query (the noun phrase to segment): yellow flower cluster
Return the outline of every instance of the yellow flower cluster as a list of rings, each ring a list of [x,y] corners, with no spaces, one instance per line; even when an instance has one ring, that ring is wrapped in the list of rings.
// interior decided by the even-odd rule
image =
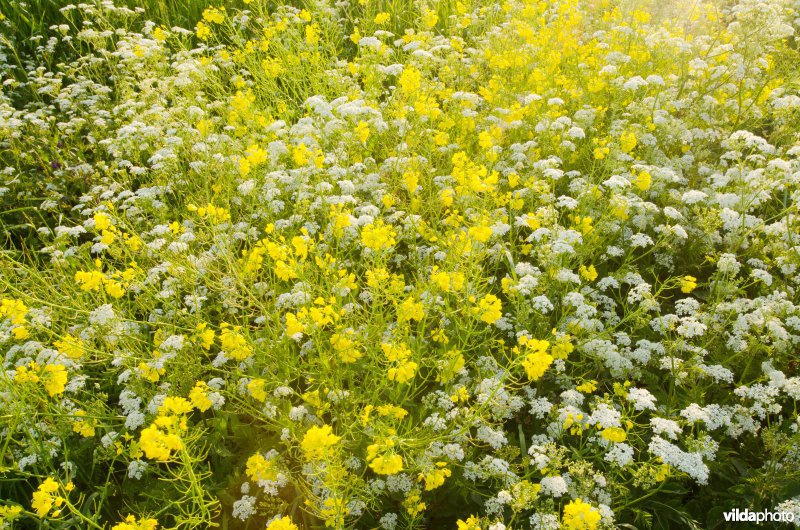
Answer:
[[[245,337],[240,332],[241,326],[231,326],[227,323],[223,323],[220,332],[219,337],[222,350],[231,358],[241,362],[253,354],[253,350]]]
[[[425,490],[428,491],[435,489],[443,485],[446,479],[452,475],[451,470],[447,468],[447,462],[436,462],[432,468],[428,472],[419,474],[418,479],[425,484]]]
[[[150,518],[142,518],[138,520],[134,515],[128,515],[123,522],[118,523],[112,527],[112,530],[155,530],[158,526],[157,520]]]
[[[377,222],[367,225],[362,229],[361,236],[362,244],[366,247],[375,251],[379,251],[391,248],[396,244],[395,237],[396,233],[392,227],[384,223],[383,220],[378,220]]]
[[[572,530],[595,530],[598,526],[601,516],[598,510],[589,504],[584,502],[579,498],[572,501],[565,506],[562,520],[562,524],[565,529]]]
[[[61,511],[60,508],[66,502],[65,498],[57,493],[62,487],[57,481],[48,476],[39,486],[32,496],[31,506],[40,518],[50,515],[57,518]],[[70,482],[63,486],[64,493],[68,493],[74,489],[74,485]]]
[[[524,358],[521,363],[525,371],[528,378],[533,381],[540,379],[553,362],[555,358],[546,351],[550,348],[550,343],[545,340],[532,339],[522,336],[519,340],[519,345],[523,347],[522,351],[518,348],[514,349],[515,353],[520,355],[524,354]]]
[[[398,473],[403,470],[403,460],[401,456],[395,452],[396,443],[392,437],[395,434],[393,429],[389,429],[389,436],[380,439],[367,447],[367,452],[366,459],[370,467],[375,473],[383,475],[390,475]]]
[[[302,440],[300,446],[305,456],[308,461],[319,460],[325,459],[331,452],[331,448],[339,442],[342,438],[333,434],[331,426],[327,425],[313,426],[307,431]]]
[[[252,480],[256,482],[270,480],[275,480],[277,477],[277,472],[274,468],[270,460],[267,460],[261,453],[257,453],[248,458],[246,465],[246,475]]]
[[[184,446],[181,436],[188,428],[187,420],[185,415],[192,411],[192,404],[184,398],[172,396],[167,396],[159,408],[157,417],[149,426],[142,430],[140,434],[139,445],[147,458],[164,462],[170,460],[174,452],[182,450]]]
[[[417,362],[411,361],[412,352],[405,344],[398,344],[382,343],[381,348],[388,361],[393,364],[388,370],[388,377],[390,381],[395,381],[401,384],[406,383],[415,377],[418,366]]]
[[[267,525],[266,530],[299,530],[299,528],[294,524],[289,516],[285,516],[278,518],[274,519]]]
[[[31,362],[27,365],[21,366],[16,369],[15,381],[22,383],[38,383],[42,385],[50,397],[58,395],[65,391],[68,379],[68,375],[66,367],[60,364],[47,364],[41,367],[35,362]]]
[[[160,525],[205,528],[218,524],[288,530],[300,527],[494,530],[528,525],[585,530],[642,523],[640,513],[651,500],[675,506],[683,521],[708,516],[721,457],[756,463],[732,483],[768,475],[762,453],[780,470],[792,469],[779,446],[795,441],[793,344],[797,342],[798,277],[794,247],[797,148],[797,1],[749,0],[684,2],[680,10],[663,9],[655,0],[380,2],[361,0],[298,4],[244,1],[202,5],[185,32],[186,5],[163,1],[164,13],[130,16],[108,4],[70,6],[63,14],[85,28],[42,19],[42,41],[70,52],[26,57],[40,36],[12,39],[37,5],[13,10],[1,31],[17,54],[0,54],[0,71],[13,73],[0,93],[4,178],[0,209],[7,233],[0,250],[0,338],[7,377],[0,378],[8,501],[0,509],[0,528],[35,515],[117,530],[154,530]],[[719,415],[712,443],[687,406]],[[746,398],[767,378],[774,387],[762,411]],[[689,481],[701,492],[696,503],[673,502]],[[69,495],[65,485],[76,465],[82,495]],[[783,488],[792,478],[788,471],[769,478]],[[748,435],[768,429],[776,435],[764,442]],[[159,495],[158,514],[144,491]],[[745,350],[753,363],[736,363]]]
[[[472,309],[472,312],[482,321],[488,324],[493,324],[502,317],[502,303],[494,294],[487,294],[479,300],[477,306]]]

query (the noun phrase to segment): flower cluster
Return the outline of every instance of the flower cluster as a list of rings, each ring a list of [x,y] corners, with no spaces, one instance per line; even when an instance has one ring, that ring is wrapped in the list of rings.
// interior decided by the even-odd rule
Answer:
[[[530,0],[431,2],[312,1],[304,10],[288,3],[246,0],[199,6],[153,0],[153,12],[106,1],[49,9],[29,1],[0,16],[0,367],[0,526],[137,530],[208,528],[509,530],[513,528],[597,530],[620,527],[724,527],[722,507],[798,511],[800,366],[800,58],[795,39],[800,26],[800,7],[795,0],[676,1]],[[19,28],[52,17],[33,39]]]

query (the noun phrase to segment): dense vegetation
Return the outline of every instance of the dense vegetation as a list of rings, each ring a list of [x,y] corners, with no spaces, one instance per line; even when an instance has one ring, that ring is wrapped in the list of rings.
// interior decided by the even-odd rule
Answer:
[[[800,27],[800,4],[792,0],[688,1],[583,0],[270,2],[241,0],[226,5],[158,0],[79,3],[0,1],[0,528],[151,530],[203,528],[291,530],[316,528],[504,530],[509,529],[726,528],[723,512],[736,508],[790,512],[800,526],[800,70],[795,36]]]

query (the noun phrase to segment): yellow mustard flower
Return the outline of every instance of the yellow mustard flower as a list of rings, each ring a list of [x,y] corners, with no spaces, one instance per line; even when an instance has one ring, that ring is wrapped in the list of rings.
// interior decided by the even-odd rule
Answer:
[[[562,520],[562,524],[565,529],[572,530],[594,530],[598,527],[601,517],[599,510],[578,498],[572,501],[565,506]]]
[[[331,426],[327,425],[320,426],[313,426],[307,431],[301,443],[301,448],[307,460],[309,461],[322,459],[329,455],[332,447],[338,443],[342,438],[333,434]]]

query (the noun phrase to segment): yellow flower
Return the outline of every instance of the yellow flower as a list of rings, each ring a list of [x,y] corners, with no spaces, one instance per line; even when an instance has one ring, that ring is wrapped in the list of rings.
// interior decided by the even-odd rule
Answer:
[[[248,358],[253,354],[253,350],[242,335],[238,333],[240,326],[231,327],[227,324],[223,324],[220,334],[220,339],[221,347],[230,358],[240,361]]]
[[[592,380],[583,383],[583,384],[576,386],[576,390],[583,393],[589,393],[594,392],[597,388],[597,381]]]
[[[457,520],[457,530],[481,530],[479,519],[476,516],[472,515],[466,521],[460,520],[462,519]]]
[[[413,193],[417,190],[420,176],[419,172],[411,170],[413,171],[407,171],[403,173],[402,178],[404,184],[409,193]]]
[[[24,340],[30,337],[30,333],[27,327],[21,326],[17,326],[12,329],[12,334],[16,340]]]
[[[415,93],[421,88],[421,72],[413,66],[406,66],[400,76],[398,82],[403,93],[410,95]]]
[[[445,188],[440,191],[439,195],[439,199],[442,204],[445,208],[449,208],[453,204],[455,195],[455,191],[450,188]]]
[[[428,28],[432,28],[437,24],[438,20],[438,16],[435,11],[429,9],[425,9],[422,19],[424,25]]]
[[[299,333],[303,333],[305,330],[304,326],[298,319],[296,314],[290,312],[286,314],[286,333],[290,338]]]
[[[441,289],[441,290],[446,292],[450,290],[450,282],[451,284],[450,275],[446,272],[442,271],[438,271],[431,274],[431,281]]]
[[[398,473],[403,470],[403,461],[400,455],[392,454],[394,455],[386,455],[378,456],[371,461],[369,467],[378,474],[389,475]]]
[[[451,476],[452,472],[446,468],[446,462],[437,462],[433,468],[425,474],[421,473],[418,476],[418,480],[425,483],[425,490],[429,491],[437,488],[444,484],[446,478]]]
[[[267,151],[255,144],[250,144],[245,153],[246,159],[252,166],[256,166],[263,163],[267,161],[268,156]]]
[[[331,335],[330,341],[331,345],[338,355],[342,362],[346,363],[350,363],[354,362],[363,356],[363,352],[360,351],[356,342],[348,337],[347,334],[338,332]]]
[[[396,233],[391,225],[387,225],[380,219],[377,221],[365,226],[362,230],[361,235],[361,241],[364,246],[372,250],[377,251],[390,248],[395,245],[396,241],[395,239]]]
[[[248,458],[246,465],[246,473],[249,478],[255,482],[264,481],[274,481],[277,477],[277,471],[272,468],[271,462],[259,453],[257,453]]]
[[[201,323],[196,326],[195,333],[197,334],[194,336],[204,350],[208,351],[213,344],[215,336],[215,332],[211,329],[209,329],[207,323]]]
[[[477,164],[471,161],[465,152],[459,151],[453,155],[451,160],[453,165],[452,171],[452,175],[458,185],[457,189],[460,190],[466,189],[476,193],[493,191],[499,179],[499,173],[494,171],[490,174],[488,170],[485,166]]]
[[[201,21],[199,21],[196,26],[195,33],[197,37],[201,40],[205,40],[211,36],[211,32],[208,26]]]
[[[546,371],[552,363],[554,359],[551,355],[540,351],[538,351],[527,355],[522,364],[529,379],[536,382]]]
[[[137,521],[135,516],[131,515],[128,515],[123,522],[119,523],[112,527],[112,530],[156,530],[158,523],[156,519],[145,519],[143,518]]]
[[[252,380],[247,384],[247,388],[253,398],[261,402],[265,401],[267,397],[267,393],[265,388],[266,382],[264,379],[257,378]]]
[[[576,216],[574,219],[574,223],[581,233],[585,235],[593,230],[593,219],[590,217],[584,217]]]
[[[378,406],[376,410],[381,417],[389,417],[396,420],[401,420],[408,415],[408,411],[400,407],[393,405],[382,405]]]
[[[100,232],[108,229],[112,226],[109,218],[104,212],[99,212],[94,214],[93,218],[94,222],[94,227],[96,231]]]
[[[609,153],[610,152],[610,148],[606,147],[595,147],[594,150],[593,155],[595,159],[600,160],[604,159]]]
[[[298,275],[294,268],[282,260],[275,261],[275,266],[274,270],[277,277],[284,281],[298,277]],[[294,262],[291,262],[292,265],[298,265]]]
[[[446,353],[443,359],[438,362],[440,371],[436,377],[436,381],[446,383],[455,378],[465,365],[465,360],[463,354],[455,349]]]
[[[376,15],[374,19],[374,23],[378,25],[381,25],[386,23],[390,18],[390,14],[385,12],[381,12]]]
[[[470,227],[468,231],[469,235],[476,240],[480,242],[486,242],[490,238],[494,231],[488,226],[484,225],[477,225],[479,226]]]
[[[188,414],[192,409],[191,403],[183,397],[169,396],[164,399],[162,404],[159,408],[159,414]]]
[[[14,379],[15,382],[24,383],[38,383],[40,380],[38,373],[39,367],[37,363],[33,362],[26,366],[20,366],[16,369],[16,373]]]
[[[624,153],[629,153],[636,147],[637,143],[637,139],[636,134],[632,131],[629,130],[622,133],[620,137],[620,146]]]
[[[323,507],[320,514],[325,521],[325,527],[344,528],[344,519],[350,512],[345,498],[333,497],[328,497],[323,503]]]
[[[579,269],[580,276],[586,280],[590,282],[594,281],[598,276],[598,274],[593,264],[588,267],[582,265]]]
[[[319,27],[316,23],[311,25],[307,25],[305,28],[305,37],[306,43],[310,46],[316,46],[319,42],[320,39],[319,34]]]
[[[473,313],[478,315],[482,321],[488,324],[493,324],[502,317],[502,303],[497,297],[491,294],[486,294],[479,302],[477,307],[473,309]]]
[[[681,292],[686,293],[686,294],[690,293],[697,287],[696,278],[689,275],[687,275],[680,279],[680,284]]]
[[[142,240],[137,236],[128,234],[124,234],[125,244],[134,252],[140,250],[143,244]]]
[[[527,375],[530,380],[535,381],[542,377],[542,376],[550,366],[554,360],[553,356],[547,353],[547,349],[551,346],[548,341],[535,339],[529,339],[523,336],[519,341],[520,345],[524,346],[525,351],[528,352],[522,363]],[[519,349],[515,348],[514,352],[518,353]]]
[[[370,133],[369,125],[363,121],[359,121],[354,131],[356,136],[362,144],[366,143],[367,138],[369,137]]]
[[[418,367],[417,363],[410,361],[411,351],[404,345],[394,345],[386,343],[382,343],[381,348],[389,361],[395,363],[388,371],[388,376],[391,381],[395,381],[402,384],[410,380],[414,377]]]
[[[299,528],[294,524],[289,516],[283,516],[283,517],[274,519],[267,525],[266,530],[299,530]]]
[[[82,410],[77,410],[72,414],[76,418],[73,424],[73,432],[77,433],[84,437],[91,437],[95,435],[95,420],[85,420],[86,412]]]
[[[562,520],[562,524],[565,529],[572,530],[595,530],[601,518],[599,511],[595,508],[579,499],[575,499],[565,506]]]
[[[190,392],[189,396],[192,406],[203,412],[209,409],[214,404],[208,396],[209,388],[204,381],[198,381]]]
[[[551,353],[555,359],[566,359],[573,350],[574,352],[574,347],[571,341],[571,335],[565,335],[560,338],[552,345],[551,349]]]
[[[91,272],[81,271],[76,272],[74,279],[80,287],[82,291],[88,291],[99,290],[105,278],[101,271],[89,271]]]
[[[626,433],[624,429],[617,427],[604,428],[600,433],[601,437],[611,442],[619,443],[626,441]]]
[[[206,206],[198,207],[192,204],[188,205],[188,210],[195,212],[201,217],[205,217],[211,220],[212,222],[221,223],[228,221],[231,219],[229,212],[224,208],[215,206],[209,202]]]
[[[635,187],[642,191],[644,191],[650,188],[652,182],[652,178],[650,173],[646,171],[642,171],[632,182]]]
[[[85,348],[82,340],[69,334],[65,334],[60,340],[53,342],[53,346],[55,346],[59,353],[68,357],[73,360],[80,359],[83,355]]]
[[[305,261],[307,259],[309,248],[305,238],[300,236],[296,236],[292,238],[291,243],[295,250],[295,255],[300,258],[301,261]]]
[[[491,133],[488,131],[483,131],[478,135],[479,141],[479,146],[484,149],[490,149],[493,145],[493,141]]]
[[[388,377],[390,381],[395,381],[402,384],[414,378],[418,365],[412,361],[404,360],[399,362],[396,366],[389,368],[388,373]]]
[[[119,282],[115,280],[104,279],[103,282],[105,289],[106,293],[113,298],[118,299],[125,295],[125,290]]]
[[[663,464],[658,468],[651,470],[654,477],[657,482],[663,482],[669,475],[670,468],[668,464]]]
[[[421,321],[424,317],[424,310],[422,302],[415,302],[413,297],[408,297],[398,308],[397,313],[398,323],[409,322],[412,320]]]
[[[41,380],[44,387],[47,392],[51,397],[64,392],[68,378],[66,368],[62,365],[46,364],[41,375]]]
[[[308,163],[310,151],[304,143],[301,143],[296,146],[292,148],[291,152],[293,161],[297,167],[301,167],[306,165]]]
[[[173,432],[164,432],[159,427],[157,418],[157,422],[142,430],[140,434],[140,447],[144,452],[146,457],[152,459],[160,461],[168,461],[172,452],[183,449],[183,444],[179,436]],[[159,419],[168,421],[162,421],[159,423],[166,423],[169,431],[170,418],[160,417]]]
[[[416,488],[410,492],[402,504],[406,509],[407,512],[410,516],[415,517],[424,511],[427,507],[426,503],[421,501],[420,491]]]
[[[301,443],[301,448],[305,455],[306,459],[310,461],[325,458],[330,452],[330,448],[338,443],[342,438],[332,433],[332,428],[328,425],[323,425],[322,427],[312,426],[306,433]]]
[[[39,486],[32,496],[32,507],[36,512],[39,517],[43,517],[47,515],[53,507],[59,507],[65,501],[61,497],[54,495],[59,489],[58,483],[49,476]]]
[[[250,162],[247,158],[239,158],[239,172],[242,177],[246,177],[251,171],[252,166]]]
[[[21,325],[25,323],[25,317],[28,311],[28,309],[21,300],[9,299],[4,298],[0,303],[0,317],[8,318],[13,325]]]
[[[21,515],[23,510],[21,506],[0,505],[0,523],[12,523],[11,528],[13,528],[13,521]],[[0,12],[0,22],[4,18]]]
[[[218,24],[224,22],[224,16],[225,8],[223,7],[215,8],[217,7],[208,7],[203,11],[202,16],[203,20],[212,23],[216,23]]]

